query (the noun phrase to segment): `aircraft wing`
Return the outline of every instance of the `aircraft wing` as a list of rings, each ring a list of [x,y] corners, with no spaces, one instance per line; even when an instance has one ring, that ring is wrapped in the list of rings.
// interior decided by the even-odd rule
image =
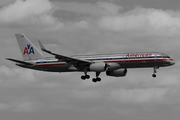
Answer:
[[[85,60],[75,58],[63,55],[61,55],[57,54],[45,49],[45,48],[39,40],[39,44],[41,48],[41,50],[55,56],[55,58],[56,58],[63,61],[64,62],[73,64],[75,67],[79,68],[93,63],[93,62]]]
[[[26,65],[34,65],[34,64],[27,62],[14,59],[9,58],[5,58],[8,60],[19,63]]]

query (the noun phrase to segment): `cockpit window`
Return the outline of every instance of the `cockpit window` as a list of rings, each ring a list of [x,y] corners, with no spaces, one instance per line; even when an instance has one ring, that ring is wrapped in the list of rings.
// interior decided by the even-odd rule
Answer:
[[[168,56],[163,56],[163,58],[171,58]]]

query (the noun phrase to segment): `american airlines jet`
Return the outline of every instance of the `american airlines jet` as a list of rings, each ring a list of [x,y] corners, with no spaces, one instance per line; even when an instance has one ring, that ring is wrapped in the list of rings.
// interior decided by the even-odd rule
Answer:
[[[45,48],[39,40],[39,44],[41,48],[41,50],[54,56],[55,57],[44,57],[42,54],[31,42],[24,34],[15,34],[18,43],[23,57],[24,61],[14,59],[10,58],[6,58],[6,59],[17,63],[15,65],[25,68],[36,70],[51,72],[84,72],[84,75],[81,76],[81,79],[86,80],[84,79],[88,79],[91,77],[86,73],[91,72],[95,72],[96,77],[91,80],[94,82],[99,82],[102,80],[99,76],[101,72],[106,72],[106,76],[122,77],[126,76],[127,72],[127,69],[132,68],[153,68],[153,72],[152,77],[156,77],[157,70],[159,67],[163,67],[170,66],[175,64],[174,60],[172,59],[167,55],[163,53],[155,52],[135,52],[129,53],[109,54],[105,54],[85,55],[67,56],[54,53],[46,49]]]

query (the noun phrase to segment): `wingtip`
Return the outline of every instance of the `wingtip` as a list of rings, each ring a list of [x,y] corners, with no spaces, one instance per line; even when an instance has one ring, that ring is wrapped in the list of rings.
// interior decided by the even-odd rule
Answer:
[[[50,53],[52,52],[46,49],[45,48],[42,43],[38,40],[40,46],[42,51],[49,53]]]
[[[41,50],[46,50],[44,46],[43,45],[39,39],[38,41],[41,48]]]
[[[7,60],[11,60],[11,58],[4,58]]]

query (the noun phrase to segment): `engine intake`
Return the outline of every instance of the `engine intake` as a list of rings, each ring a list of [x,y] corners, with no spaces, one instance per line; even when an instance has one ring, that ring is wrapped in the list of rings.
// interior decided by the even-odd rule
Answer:
[[[117,69],[119,70],[107,71],[106,70],[106,75],[109,76],[119,77],[123,77],[126,76],[127,70],[128,69]]]

